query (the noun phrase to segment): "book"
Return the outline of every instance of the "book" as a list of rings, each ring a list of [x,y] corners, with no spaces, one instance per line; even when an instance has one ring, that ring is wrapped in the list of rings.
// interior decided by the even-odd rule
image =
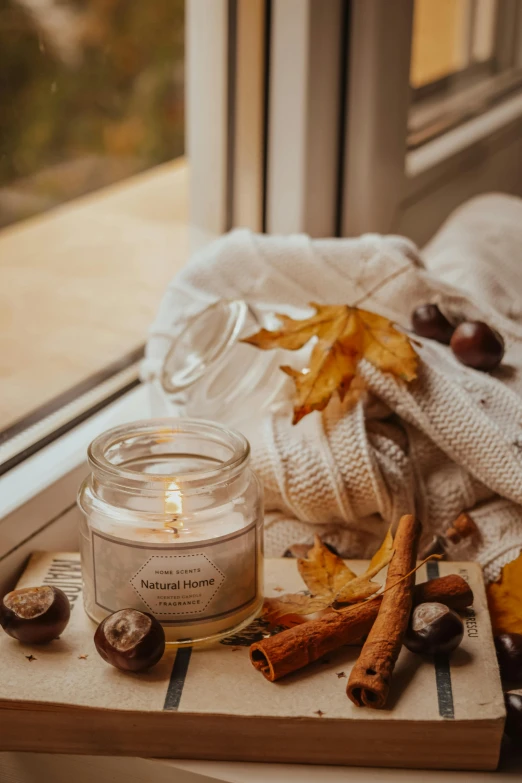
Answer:
[[[208,648],[170,648],[156,667],[142,674],[123,673],[106,664],[97,654],[93,641],[95,627],[83,611],[80,561],[77,553],[34,553],[17,586],[24,587],[47,583],[62,587],[72,604],[71,620],[61,638],[43,646],[23,645],[2,633],[0,644],[3,676],[0,680],[0,750],[196,759],[281,762],[445,769],[496,769],[506,715],[481,570],[475,563],[430,563],[430,576],[458,573],[468,580],[475,594],[475,605],[465,612],[465,639],[450,658],[427,659],[402,650],[393,679],[388,708],[380,711],[357,708],[345,695],[346,681],[357,654],[357,647],[346,647],[275,684],[267,681],[250,665],[248,645],[267,631],[259,620],[236,635]],[[303,589],[294,559],[266,560],[266,595]],[[348,561],[357,574],[367,565],[362,561]],[[417,573],[417,583],[427,579],[426,565]]]

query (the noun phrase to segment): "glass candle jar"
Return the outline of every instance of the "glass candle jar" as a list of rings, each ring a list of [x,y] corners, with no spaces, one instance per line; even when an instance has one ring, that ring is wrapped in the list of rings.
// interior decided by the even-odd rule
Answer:
[[[97,623],[111,612],[130,607],[151,613],[163,624],[168,642],[179,645],[192,645],[219,639],[248,624],[260,610],[263,601],[262,496],[260,485],[249,465],[249,443],[239,432],[211,422],[186,419],[155,419],[123,425],[101,435],[89,446],[88,457],[92,472],[80,488],[79,503],[83,516],[81,527],[81,550],[85,611]]]
[[[263,351],[242,342],[243,338],[253,334],[263,328],[279,328],[277,317],[265,315],[263,319],[243,300],[219,300],[194,316],[180,333],[170,339],[161,370],[157,376],[144,374],[150,384],[151,402],[154,415],[198,416],[223,422],[240,429],[251,419],[253,410],[259,414],[288,397],[293,382],[279,369],[280,365],[289,364],[297,368],[304,365],[309,349],[291,352],[281,350]]]

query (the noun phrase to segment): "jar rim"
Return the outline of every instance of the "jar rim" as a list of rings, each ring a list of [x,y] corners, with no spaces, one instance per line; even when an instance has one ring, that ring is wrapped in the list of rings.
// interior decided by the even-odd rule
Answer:
[[[220,299],[192,317],[173,341],[165,357],[160,377],[162,387],[168,394],[177,394],[192,386],[210,370],[222,361],[229,351],[238,340],[247,323],[248,315],[257,323],[259,322],[255,313],[245,301]],[[213,340],[204,346],[197,345],[198,329],[211,336]],[[184,366],[188,360],[183,355],[183,351],[187,351],[190,358],[188,366]]]
[[[89,461],[94,473],[111,480],[146,484],[149,489],[164,488],[166,483],[174,481],[185,492],[229,480],[247,465],[250,455],[250,444],[244,435],[237,430],[210,420],[171,417],[146,419],[126,423],[113,428],[97,436],[90,444],[87,451]],[[181,433],[197,435],[207,440],[227,446],[232,452],[230,458],[216,465],[195,471],[186,472],[180,471],[169,474],[150,473],[126,468],[125,464],[116,464],[107,457],[107,453],[110,448],[133,438],[155,435],[160,435]]]

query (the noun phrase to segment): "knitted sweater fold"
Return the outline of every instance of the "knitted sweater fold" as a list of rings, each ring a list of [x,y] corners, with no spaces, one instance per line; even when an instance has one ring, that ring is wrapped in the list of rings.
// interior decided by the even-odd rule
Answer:
[[[376,549],[388,526],[405,513],[417,512],[424,524],[424,539],[443,530],[464,510],[471,511],[481,536],[470,542],[465,556],[479,560],[489,581],[498,578],[502,566],[522,551],[522,200],[493,194],[475,199],[456,211],[422,253],[404,238],[366,235],[356,239],[314,240],[304,236],[276,237],[237,230],[212,243],[191,260],[168,288],[148,343],[142,376],[149,381],[159,376],[168,343],[189,317],[220,297],[243,299],[262,314],[282,310],[305,315],[309,301],[336,304],[357,302],[409,329],[411,311],[421,303],[435,302],[449,315],[486,321],[503,335],[507,344],[504,363],[492,376],[461,366],[448,347],[420,339],[418,379],[408,385],[362,360],[359,370],[367,388],[354,406],[334,398],[324,412],[311,414],[294,427],[291,423],[291,400],[288,396],[267,412],[252,411],[243,428],[252,445],[252,461],[265,486],[265,542],[268,555],[280,555],[294,542],[311,542],[314,532],[319,532],[345,556],[366,558]]]

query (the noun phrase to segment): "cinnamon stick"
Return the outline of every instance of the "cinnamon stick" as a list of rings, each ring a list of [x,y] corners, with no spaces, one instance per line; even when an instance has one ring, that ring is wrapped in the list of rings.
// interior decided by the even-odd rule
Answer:
[[[250,648],[250,657],[254,667],[264,675],[269,681],[273,682],[304,667],[325,655],[343,646],[357,642],[369,632],[378,614],[383,597],[379,596],[368,601],[347,607],[338,611],[332,611],[318,619],[306,622],[255,643]],[[413,595],[413,605],[428,602],[440,602],[456,610],[461,610],[473,604],[473,594],[468,584],[461,576],[453,574],[428,581],[415,587]]]
[[[421,528],[420,522],[411,515],[405,515],[400,519],[394,542],[395,551],[389,566],[385,586],[388,590],[384,593],[377,617],[363,646],[358,660],[353,668],[348,681],[347,694],[356,705],[374,708],[381,708],[385,706],[389,690],[391,678],[402,644],[403,638],[407,628],[413,601],[412,595],[414,586],[415,574],[410,572],[415,568],[418,544]]]

